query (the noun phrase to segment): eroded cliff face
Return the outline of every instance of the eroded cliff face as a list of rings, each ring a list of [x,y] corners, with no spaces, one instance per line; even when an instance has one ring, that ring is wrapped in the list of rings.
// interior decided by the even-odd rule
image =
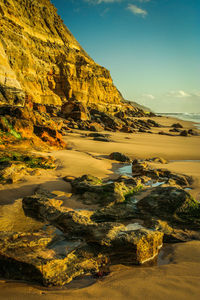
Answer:
[[[122,97],[116,88],[113,84],[109,71],[95,63],[80,46],[57,14],[55,7],[51,4],[49,0],[0,0],[0,104],[23,104],[27,97],[37,103],[57,105],[59,106],[66,102],[76,100],[95,107],[96,104],[105,106],[106,103],[119,105]]]

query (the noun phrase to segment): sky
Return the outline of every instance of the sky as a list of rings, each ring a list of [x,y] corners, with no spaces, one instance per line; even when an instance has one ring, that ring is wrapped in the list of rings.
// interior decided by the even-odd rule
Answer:
[[[99,64],[110,70],[114,83],[120,91],[125,99],[132,100],[149,107],[156,112],[179,112],[200,113],[200,0],[50,0],[56,7],[65,24],[88,54]]]

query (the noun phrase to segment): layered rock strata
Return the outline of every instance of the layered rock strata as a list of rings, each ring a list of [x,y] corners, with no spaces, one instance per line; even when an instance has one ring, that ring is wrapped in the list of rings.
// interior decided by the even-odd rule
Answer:
[[[57,14],[55,7],[47,0],[35,1],[37,0],[0,0],[0,62],[0,99],[1,103],[10,104],[23,104],[26,97],[28,96],[32,98],[34,102],[50,105],[60,106],[67,101],[76,101],[94,105],[119,105],[122,98],[122,96],[113,84],[109,71],[94,62],[81,47]]]

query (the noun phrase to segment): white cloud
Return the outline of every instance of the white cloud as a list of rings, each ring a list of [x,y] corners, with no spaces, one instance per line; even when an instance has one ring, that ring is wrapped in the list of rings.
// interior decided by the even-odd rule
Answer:
[[[144,4],[151,1],[152,0],[83,0],[86,2],[93,5],[108,4],[112,4],[124,2],[129,2],[129,3],[126,8],[128,10],[133,14],[136,15],[144,17],[149,13],[146,10],[139,7],[135,4],[131,4],[134,3],[139,3]],[[133,3],[130,3],[131,2]]]
[[[135,0],[135,2],[146,3],[152,1],[150,0]]]
[[[121,2],[124,0],[84,0],[84,1],[89,3],[92,4],[96,5],[104,3],[114,3]]]
[[[192,96],[193,95],[182,90],[178,90],[180,91],[170,91],[167,95],[168,97],[183,98],[187,98]]]
[[[84,1],[89,3],[92,4],[96,5],[104,3],[112,3],[127,2],[135,2],[146,3],[152,1],[150,0],[84,0]]]
[[[145,98],[147,98],[152,100],[156,99],[154,98],[156,97],[151,94],[145,94],[141,95]]]
[[[128,4],[127,9],[133,13],[135,15],[139,15],[143,17],[144,17],[148,14],[146,10],[142,9],[137,6],[132,4]]]

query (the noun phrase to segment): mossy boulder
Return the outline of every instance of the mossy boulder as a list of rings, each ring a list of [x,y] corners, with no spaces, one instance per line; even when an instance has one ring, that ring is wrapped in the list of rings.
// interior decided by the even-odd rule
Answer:
[[[26,175],[30,174],[34,174],[33,170],[38,169],[53,169],[56,167],[55,160],[53,157],[49,156],[47,157],[28,154],[22,152],[12,151],[0,151],[0,183],[12,183],[16,182],[22,178]]]
[[[0,116],[0,129],[4,132],[8,133],[12,135],[17,139],[21,139],[22,138],[20,133],[15,130],[12,125],[8,117],[2,116]]]
[[[23,200],[23,208],[27,216],[35,218],[38,220],[47,222],[64,232],[66,237],[79,238],[83,240],[89,245],[110,258],[119,255],[119,261],[121,256],[126,257],[132,256],[132,263],[142,263],[147,260],[158,254],[159,247],[161,247],[163,234],[154,230],[149,230],[141,227],[136,229],[132,226],[128,226],[121,223],[111,222],[111,221],[96,223],[92,218],[90,213],[87,214],[80,211],[76,211],[72,209],[61,207],[62,202],[54,199],[48,199],[47,197],[36,195],[37,196],[25,197]],[[144,251],[143,254],[140,252]]]
[[[137,188],[134,186],[124,184],[124,182],[114,182],[102,183],[101,179],[94,177],[90,175],[84,175],[84,176],[77,178],[71,182],[72,188],[73,193],[79,195],[80,200],[87,204],[97,204],[101,206],[110,205],[121,202],[125,201],[127,197],[135,192]]]
[[[100,271],[102,266],[108,261],[105,255],[97,253],[91,249],[82,240],[67,240],[61,233],[57,235],[55,228],[52,227],[51,230],[27,233],[0,232],[0,261],[1,265],[0,272],[0,276],[4,278],[25,280],[38,282],[46,286],[61,286],[67,284],[74,278],[80,275],[87,274],[94,274]]]
[[[127,156],[119,152],[113,152],[109,155],[109,159],[114,160],[121,162],[130,162],[130,158]]]
[[[147,163],[148,162],[143,162],[136,160],[135,159],[132,163],[132,174],[134,178],[141,178],[141,179],[145,176],[151,178],[149,179],[160,181],[166,183],[170,182],[170,180],[173,180],[175,184],[179,185],[181,187],[186,187],[190,186],[193,182],[193,178],[191,176],[179,174],[172,172],[167,169],[161,168],[154,168]]]
[[[154,189],[150,194],[138,202],[137,206],[140,211],[147,216],[155,217],[163,220],[168,221],[172,224],[186,225],[189,228],[198,228],[200,225],[200,203],[193,198],[189,193],[184,190],[173,187],[159,187]]]

